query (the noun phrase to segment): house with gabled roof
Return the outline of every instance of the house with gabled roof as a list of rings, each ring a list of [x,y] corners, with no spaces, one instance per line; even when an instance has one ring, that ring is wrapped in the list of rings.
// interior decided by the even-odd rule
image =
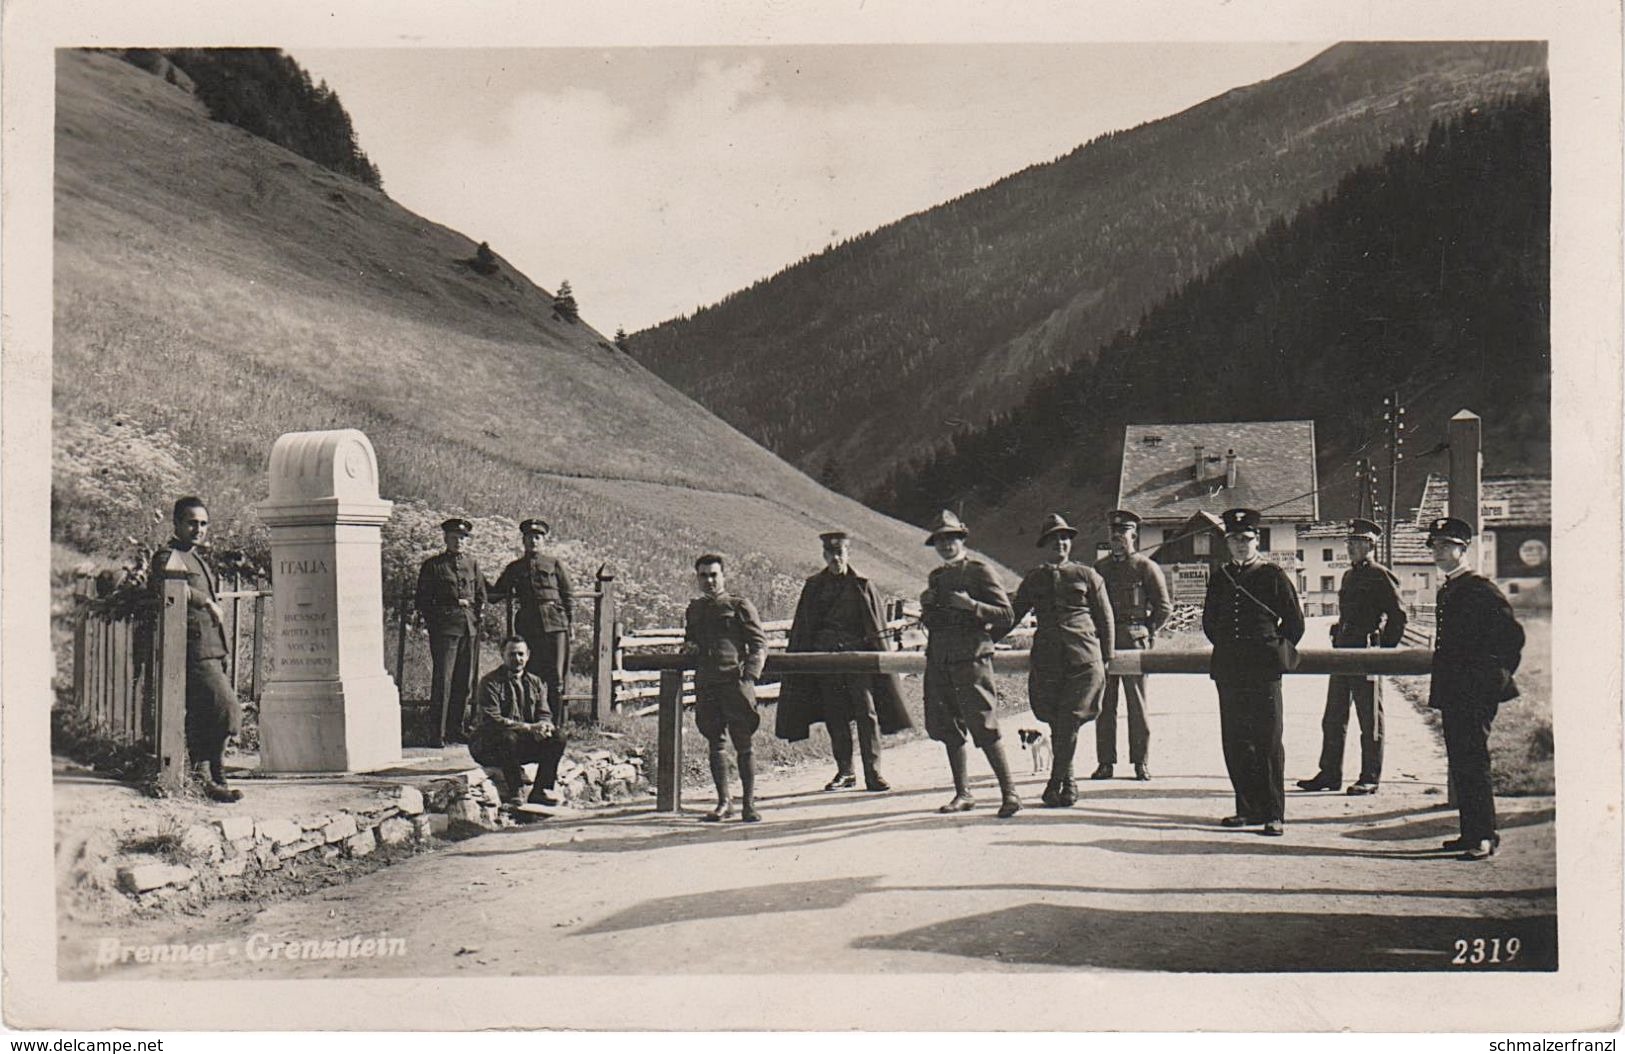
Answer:
[[[1551,479],[1543,477],[1524,475],[1482,478],[1480,496],[1480,572],[1496,580],[1515,606],[1549,607],[1551,603]],[[1417,513],[1417,524],[1424,527],[1433,518],[1448,515],[1449,478],[1430,472]]]

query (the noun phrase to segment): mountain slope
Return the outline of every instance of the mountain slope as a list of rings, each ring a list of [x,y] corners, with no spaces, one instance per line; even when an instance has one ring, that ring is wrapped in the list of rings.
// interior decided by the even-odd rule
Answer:
[[[474,268],[475,241],[405,211],[380,193],[228,125],[213,123],[190,93],[108,56],[64,51],[58,61],[54,285],[55,536],[71,545],[106,551],[163,534],[150,518],[183,490],[207,495],[222,544],[264,545],[252,505],[265,497],[264,472],[271,444],[284,431],[353,426],[367,431],[379,453],[384,496],[400,501],[413,545],[429,544],[435,513],[548,517],[583,565],[610,562],[650,617],[671,618],[692,587],[690,561],[699,551],[721,550],[769,611],[782,609],[797,577],[818,567],[816,532],[839,522],[860,536],[856,562],[894,593],[912,593],[932,562],[916,531],[820,487],[655,377],[590,328],[555,317],[551,297],[498,259],[495,274]],[[517,538],[484,534],[492,560],[517,547]],[[88,451],[114,452],[87,478]]]
[[[1341,44],[1271,81],[1235,90],[1166,119],[1102,137],[1068,155],[811,257],[703,311],[635,335],[631,346],[640,360],[772,450],[849,493],[887,500],[880,484],[893,466],[1019,402],[1031,381],[1053,367],[1090,357],[1111,334],[1135,323],[1150,305],[1255,239],[1271,223],[1332,188],[1344,173],[1465,106],[1535,84],[1545,69],[1544,44]]]

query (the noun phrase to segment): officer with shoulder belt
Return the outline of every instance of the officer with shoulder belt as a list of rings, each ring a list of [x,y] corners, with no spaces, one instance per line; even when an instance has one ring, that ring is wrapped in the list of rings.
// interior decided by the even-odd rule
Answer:
[[[1110,553],[1093,565],[1105,582],[1115,618],[1114,648],[1118,650],[1144,650],[1154,647],[1155,636],[1173,612],[1165,577],[1156,563],[1136,550],[1140,517],[1129,510],[1115,510],[1108,515]],[[1097,767],[1091,775],[1091,779],[1112,779],[1117,758],[1117,723],[1119,688],[1127,701],[1129,756],[1137,780],[1149,780],[1149,728],[1144,675],[1108,677],[1101,711],[1096,728]]]
[[[431,699],[432,745],[464,741],[465,706],[473,687],[478,627],[486,599],[486,584],[476,559],[462,548],[473,527],[469,519],[452,516],[441,523],[446,550],[422,562],[415,595],[416,608],[429,633],[432,662]]]
[[[1382,535],[1381,527],[1369,519],[1357,518],[1351,521],[1346,541],[1350,567],[1342,576],[1339,592],[1339,621],[1330,628],[1333,648],[1397,647],[1408,620],[1399,600],[1397,575],[1370,557]],[[1361,764],[1359,779],[1346,790],[1352,796],[1378,793],[1382,772],[1384,725],[1380,679],[1371,675],[1333,675],[1328,678],[1328,695],[1322,723],[1323,745],[1316,777],[1297,781],[1298,788],[1307,791],[1337,790],[1341,787],[1343,758],[1350,705],[1354,708],[1360,728]]]
[[[565,698],[567,685],[570,635],[574,617],[575,595],[565,565],[539,548],[551,531],[547,521],[532,517],[519,524],[525,554],[507,565],[490,591],[491,599],[512,598],[515,602],[513,632],[526,640],[530,654],[525,671],[540,677],[547,689],[551,721],[562,730],[567,724],[568,713]]]

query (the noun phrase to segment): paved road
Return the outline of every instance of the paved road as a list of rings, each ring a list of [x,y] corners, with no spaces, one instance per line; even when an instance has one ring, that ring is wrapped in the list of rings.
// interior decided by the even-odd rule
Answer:
[[[1443,808],[1443,756],[1420,716],[1389,686],[1389,773],[1379,796],[1292,793],[1285,839],[1216,827],[1233,806],[1220,755],[1215,696],[1206,678],[1165,676],[1152,684],[1154,781],[1083,782],[1079,805],[1064,811],[1036,806],[1045,779],[1013,754],[1030,807],[1009,821],[993,817],[996,792],[979,756],[973,766],[983,807],[965,815],[939,816],[947,773],[939,747],[921,740],[886,754],[893,794],[821,793],[823,768],[766,779],[763,824],[701,824],[702,800],[685,816],[583,814],[475,838],[300,900],[99,934],[127,941],[217,942],[219,962],[92,968],[85,942],[63,944],[62,977],[355,977],[637,973],[922,972],[977,970],[1279,971],[1448,969],[1458,940],[1518,937],[1521,954],[1499,968],[1551,968],[1555,954],[1555,849],[1550,798],[1504,802],[1506,847],[1491,864],[1466,864],[1430,851],[1455,832],[1455,815]],[[1287,678],[1288,778],[1313,773],[1324,678]],[[384,935],[405,941],[400,956],[309,961],[254,958],[276,942]],[[1092,768],[1092,739],[1086,737],[1078,768]],[[1025,715],[1002,722],[1008,731],[1033,722]]]

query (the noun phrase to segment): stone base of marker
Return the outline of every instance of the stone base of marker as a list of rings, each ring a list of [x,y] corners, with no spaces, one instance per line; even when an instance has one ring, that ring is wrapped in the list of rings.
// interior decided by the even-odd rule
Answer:
[[[401,760],[401,715],[397,687],[388,673],[371,678],[350,677],[341,682],[274,682],[266,686],[260,705],[260,758],[262,770],[269,772],[361,772],[394,764]]]

